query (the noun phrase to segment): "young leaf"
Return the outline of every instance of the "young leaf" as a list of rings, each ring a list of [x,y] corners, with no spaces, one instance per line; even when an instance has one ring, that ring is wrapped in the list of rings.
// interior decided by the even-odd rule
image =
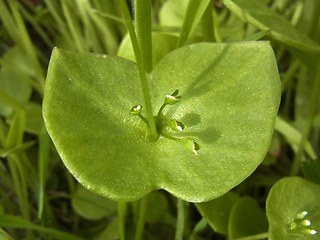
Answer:
[[[73,53],[55,49],[52,54],[48,74],[43,105],[43,113],[47,129],[64,163],[78,181],[91,190],[115,200],[129,201],[138,199],[152,190],[163,189],[185,200],[198,202],[205,201],[221,196],[249,176],[263,160],[268,150],[273,131],[273,126],[280,99],[280,83],[273,52],[268,42],[247,42],[231,44],[216,44],[204,43],[191,45],[174,51],[163,58],[149,75],[150,91],[156,115],[156,108],[162,106],[164,96],[178,88],[182,99],[179,103],[165,108],[162,117],[168,120],[173,119],[185,123],[186,129],[182,132],[174,132],[181,141],[162,136],[156,141],[151,141],[146,138],[146,124],[128,112],[134,104],[142,102],[137,66],[133,63],[121,58],[102,55]],[[196,155],[182,144],[183,139],[191,139],[201,146]]]
[[[269,240],[275,240],[279,239],[286,240],[314,240],[319,239],[320,225],[320,185],[308,181],[299,177],[286,177],[277,182],[270,191],[266,203],[266,210],[269,223]]]

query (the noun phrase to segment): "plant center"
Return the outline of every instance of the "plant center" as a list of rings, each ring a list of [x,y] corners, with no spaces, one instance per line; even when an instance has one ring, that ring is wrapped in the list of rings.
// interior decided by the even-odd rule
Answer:
[[[171,140],[178,142],[183,143],[186,149],[193,152],[197,157],[198,151],[201,147],[196,141],[190,138],[187,138],[172,136],[169,131],[165,130],[168,128],[176,132],[183,132],[186,127],[183,123],[177,120],[173,119],[167,119],[163,113],[163,109],[168,105],[173,105],[178,103],[183,98],[179,94],[179,90],[174,90],[171,94],[165,95],[164,102],[160,108],[156,116],[154,116],[157,130],[159,135]],[[150,127],[148,120],[142,115],[142,111],[143,107],[140,105],[132,106],[129,112],[132,115],[137,116],[145,123],[148,128]]]

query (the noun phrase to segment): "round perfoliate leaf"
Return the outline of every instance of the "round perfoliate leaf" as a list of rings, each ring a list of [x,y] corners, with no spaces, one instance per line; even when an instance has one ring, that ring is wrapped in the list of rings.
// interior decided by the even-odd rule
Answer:
[[[284,240],[316,240],[320,239],[320,201],[319,203],[320,195],[320,185],[308,181],[299,177],[287,177],[278,181],[270,190],[266,203],[266,210],[269,223],[269,240],[276,240],[280,239]]]
[[[211,200],[224,194],[248,177],[262,161],[267,153],[280,100],[280,83],[273,51],[268,42],[247,42],[243,43],[225,44],[201,43],[187,46],[173,51],[160,60],[148,77],[151,100],[159,134],[157,141],[148,140],[147,126],[141,119],[131,115],[129,109],[136,104],[144,102],[137,67],[134,63],[118,57],[81,53],[72,53],[57,49],[53,51],[49,66],[43,104],[43,114],[48,131],[65,165],[80,183],[91,190],[114,200],[130,201],[135,200],[156,189],[164,189],[174,195],[187,201],[201,202]],[[164,96],[178,88],[181,101],[177,104],[166,106],[158,117],[157,113],[163,104]],[[187,127],[181,132],[172,130],[169,125],[170,119],[181,122]],[[194,149],[197,155],[183,144],[189,139],[195,142]]]

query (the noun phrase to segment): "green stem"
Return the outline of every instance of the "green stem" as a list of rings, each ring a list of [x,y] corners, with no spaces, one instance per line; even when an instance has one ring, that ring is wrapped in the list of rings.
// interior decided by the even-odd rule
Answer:
[[[152,45],[151,22],[151,1],[149,0],[135,0],[135,17],[136,29],[137,39],[141,52],[142,58],[145,68],[146,72],[151,72],[152,68]]]
[[[312,125],[314,115],[317,108],[318,99],[320,94],[320,68],[318,67],[316,71],[315,83],[313,89],[311,97],[309,112],[308,114],[306,123],[303,130],[301,139],[298,150],[294,158],[294,159],[290,174],[293,175],[297,175],[299,171],[300,165],[302,159],[302,155],[305,148]],[[320,61],[320,57],[318,57],[318,61],[317,62],[319,67]]]
[[[264,239],[268,239],[268,232],[264,232],[266,233],[262,233],[248,236],[235,239],[233,240],[257,240]]]
[[[91,11],[91,12],[103,17],[118,23],[124,24],[124,23],[123,19],[115,15],[108,13],[103,12],[99,10],[93,8],[89,10]]]
[[[178,213],[177,220],[176,229],[175,240],[181,240],[183,239],[184,223],[185,218],[184,215],[184,210],[183,201],[180,199],[178,199],[177,205],[177,209]]]
[[[163,110],[167,104],[165,102],[160,108],[157,114],[157,118],[159,118]]]
[[[59,194],[55,194],[47,197],[48,202],[49,201],[60,198],[70,199],[74,196],[70,194],[61,193],[57,193]]]
[[[317,29],[318,29],[320,14],[320,1],[314,1],[314,6],[313,10],[314,10],[312,15],[310,27],[309,31],[309,35],[313,38],[315,38],[317,33],[318,32],[314,30]]]
[[[282,90],[283,93],[287,86],[289,81],[293,78],[298,69],[301,65],[300,61],[297,57],[296,59],[294,59],[290,65],[289,69],[288,69],[284,75],[283,75],[281,84]]]
[[[148,195],[145,195],[140,201],[139,208],[139,212],[137,224],[135,236],[135,240],[139,240],[143,239],[143,235],[145,223],[145,220],[148,203]]]
[[[214,38],[217,43],[222,42],[222,38],[219,31],[219,18],[217,13],[214,7],[212,9],[213,23]],[[211,4],[214,6],[214,2]]]
[[[212,8],[212,3],[209,3],[202,17],[202,33],[204,41],[215,42],[214,29],[213,19]]]
[[[141,53],[138,43],[134,28],[130,14],[130,13],[125,0],[120,0],[121,9],[131,40],[136,59],[140,77],[140,81],[142,89],[144,99],[147,113],[147,117],[150,127],[151,140],[152,139],[157,139],[158,135],[152,109],[151,100],[147,83],[147,77],[145,67]]]
[[[182,142],[183,140],[184,139],[177,138],[166,134],[162,132],[161,131],[161,135],[166,138],[174,141]]]
[[[118,222],[119,230],[120,240],[125,240],[125,223],[127,208],[127,203],[125,202],[118,202]]]
[[[145,117],[143,115],[139,114],[138,116],[149,128],[149,123]]]

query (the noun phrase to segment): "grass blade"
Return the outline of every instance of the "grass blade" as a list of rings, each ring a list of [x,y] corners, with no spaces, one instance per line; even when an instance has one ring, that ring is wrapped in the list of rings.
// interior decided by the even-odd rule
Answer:
[[[187,8],[186,16],[185,16],[182,28],[179,39],[178,46],[178,47],[182,47],[183,46],[189,41],[193,34],[195,29],[199,22],[207,7],[210,2],[210,0],[200,0],[202,1],[196,0],[190,0],[190,1]]]
[[[48,137],[47,133],[45,133],[39,136],[39,157],[38,155],[39,163],[39,181],[40,185],[39,194],[39,202],[38,217],[41,219],[43,211],[44,206],[45,190],[46,173],[47,171],[49,161],[50,141],[49,137]]]
[[[298,143],[299,144],[301,140],[302,134],[288,123],[278,116],[276,119],[275,125],[275,129],[284,136],[287,140],[289,144],[290,144],[294,151],[297,151],[298,147]],[[310,143],[311,142],[307,142],[304,149],[311,159],[315,160],[317,157]]]
[[[25,220],[15,216],[3,214],[0,214],[0,225],[1,227],[12,228],[17,228],[30,229],[42,232],[61,240],[83,240],[85,239],[68,233],[52,229],[37,225]]]

